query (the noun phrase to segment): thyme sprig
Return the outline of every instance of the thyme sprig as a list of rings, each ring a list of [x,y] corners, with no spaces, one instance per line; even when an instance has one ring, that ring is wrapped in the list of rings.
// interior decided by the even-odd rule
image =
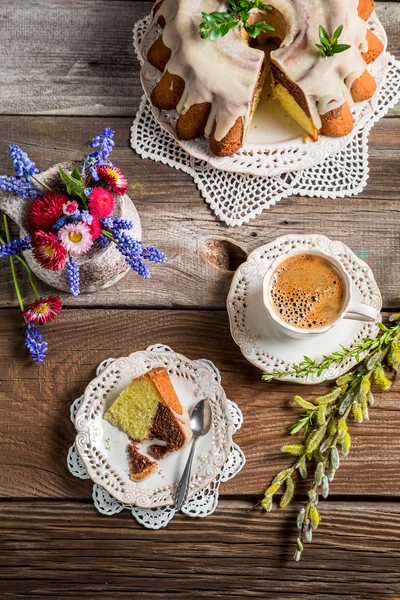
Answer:
[[[281,490],[280,508],[285,508],[291,503],[295,490],[294,476],[297,470],[302,479],[306,479],[310,468],[313,470],[313,479],[308,495],[308,501],[300,511],[297,518],[298,535],[294,559],[299,560],[304,549],[304,544],[312,541],[313,531],[317,529],[321,519],[318,503],[320,495],[325,499],[329,494],[329,487],[341,462],[340,454],[347,458],[352,443],[348,421],[351,416],[358,424],[369,419],[369,408],[375,403],[371,388],[373,383],[377,384],[382,392],[390,390],[400,367],[400,323],[389,327],[380,324],[382,334],[375,345],[368,343],[358,350],[367,353],[358,366],[348,373],[338,378],[331,392],[309,402],[298,395],[294,399],[297,405],[305,411],[301,418],[289,428],[291,436],[303,430],[303,439],[299,442],[283,446],[281,451],[296,457],[293,465],[277,474],[268,488],[261,503],[262,508],[269,512],[272,508],[274,495]],[[400,313],[391,316],[391,321],[400,321]],[[395,376],[390,380],[386,373],[388,369]],[[343,355],[350,355],[351,349],[343,349]],[[324,358],[330,364],[337,359],[330,361],[331,355]]]
[[[243,27],[250,37],[255,38],[263,31],[274,31],[274,28],[263,21],[259,21],[253,24],[248,23],[251,10],[255,8],[264,11],[271,10],[272,6],[263,3],[262,0],[228,0],[228,12],[216,12],[208,13],[202,12],[202,16],[204,20],[200,25],[199,32],[202,39],[209,39],[214,42],[218,37],[224,37],[230,30],[239,25]]]
[[[400,324],[389,328],[379,322],[378,326],[382,332],[381,337],[366,337],[349,347],[340,346],[341,350],[336,351],[328,355],[324,355],[320,361],[316,361],[306,356],[305,355],[300,363],[292,365],[292,369],[284,370],[276,369],[268,373],[264,373],[262,377],[264,381],[270,382],[274,379],[280,379],[289,375],[294,375],[299,378],[305,378],[313,374],[319,376],[333,365],[338,366],[348,359],[354,359],[359,362],[365,353],[378,352],[385,346],[398,336],[400,332]]]
[[[319,38],[321,43],[316,45],[319,50],[324,57],[330,57],[334,55],[348,50],[351,46],[346,44],[338,44],[338,40],[342,33],[343,29],[343,25],[340,25],[335,31],[331,38],[328,33],[324,27],[321,24],[319,27]]]

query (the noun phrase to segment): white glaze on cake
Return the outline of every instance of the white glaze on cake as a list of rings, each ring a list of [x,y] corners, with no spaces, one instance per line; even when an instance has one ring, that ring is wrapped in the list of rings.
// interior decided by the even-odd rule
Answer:
[[[165,68],[169,73],[180,76],[185,82],[185,88],[177,109],[179,113],[184,113],[194,104],[209,102],[212,106],[205,132],[209,136],[216,122],[215,138],[220,141],[229,131],[239,117],[243,119],[246,133],[250,118],[252,100],[264,60],[264,51],[249,47],[237,28],[213,42],[200,39],[199,26],[202,21],[201,12],[227,11],[227,3],[216,0],[165,0],[153,18],[157,19],[162,14],[166,23],[163,33],[163,42],[171,51],[171,57]],[[271,58],[292,82],[297,84],[305,94],[313,121],[318,130],[321,126],[320,116],[347,102],[351,107],[353,103],[350,91],[352,84],[364,72],[366,65],[360,53],[367,50],[366,33],[366,24],[358,15],[358,0],[270,0],[270,4],[283,15],[286,23],[286,35],[279,49],[271,52]],[[321,23],[331,35],[339,25],[345,26],[339,42],[352,46],[349,50],[329,58],[323,57],[315,45],[319,40],[318,27]]]

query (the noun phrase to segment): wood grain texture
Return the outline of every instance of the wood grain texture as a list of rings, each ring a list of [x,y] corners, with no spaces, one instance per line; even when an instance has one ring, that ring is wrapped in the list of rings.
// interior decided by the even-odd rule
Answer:
[[[0,0],[1,44],[3,51],[0,66],[0,114],[40,114],[133,116],[138,107],[142,92],[139,81],[139,65],[132,46],[132,31],[134,23],[150,11],[152,2],[133,2],[129,0],[74,0],[25,0],[21,2],[10,2]],[[400,56],[400,39],[399,34],[400,4],[386,2],[377,2],[376,9],[388,33],[390,51]]]
[[[262,514],[257,510],[249,512],[252,502],[220,500],[217,512],[206,519],[193,519],[177,515],[165,530],[153,531],[144,530],[134,522],[128,511],[109,517],[100,516],[90,504],[72,502],[0,503],[0,518],[2,522],[0,588],[3,599],[32,598],[62,598],[118,600],[140,600],[245,599],[316,600],[397,600],[400,596],[400,573],[398,559],[400,548],[400,505],[396,503],[347,502],[343,503],[324,502],[321,506],[323,519],[311,545],[307,545],[301,563],[294,563],[292,553],[296,534],[293,525],[298,505],[288,510]]]
[[[18,117],[0,117],[2,140],[0,151],[0,173],[11,172],[7,146],[11,141],[20,144],[42,169],[66,159],[80,160],[94,134],[107,124],[116,130],[116,146],[112,155],[131,184],[130,194],[141,215],[145,242],[159,246],[168,254],[168,264],[153,266],[153,279],[145,282],[131,272],[113,288],[75,298],[65,294],[62,299],[70,306],[196,307],[223,308],[234,270],[249,252],[283,234],[321,233],[346,243],[371,266],[383,295],[385,307],[398,307],[400,264],[395,258],[400,252],[398,193],[400,186],[400,118],[385,119],[373,128],[370,138],[370,176],[367,188],[358,197],[333,200],[313,198],[291,198],[284,200],[249,223],[239,228],[230,228],[218,221],[201,196],[189,176],[167,166],[140,158],[130,149],[128,138],[130,119],[110,118]],[[0,263],[1,282],[0,306],[17,305],[7,261]],[[23,292],[29,294],[25,275],[19,270],[24,279]],[[51,289],[41,285],[41,293],[47,293]]]
[[[192,359],[208,357],[221,371],[223,385],[228,397],[237,402],[244,413],[244,425],[235,438],[246,454],[247,464],[240,475],[221,487],[222,494],[262,494],[273,476],[288,464],[288,457],[280,453],[280,448],[288,439],[287,428],[300,414],[291,400],[300,387],[288,384],[266,384],[260,380],[261,373],[242,358],[241,353],[230,337],[227,314],[221,311],[203,311],[65,310],[54,323],[43,329],[49,345],[48,357],[42,366],[31,364],[23,344],[20,320],[17,310],[4,309],[1,313],[0,332],[1,395],[0,400],[0,488],[2,497],[87,499],[91,497],[91,483],[73,478],[67,470],[65,461],[68,450],[74,439],[74,429],[69,420],[69,407],[73,400],[83,393],[85,386],[94,376],[95,367],[105,358],[123,356],[156,343],[164,343]],[[354,444],[349,458],[343,463],[332,487],[332,494],[400,495],[400,484],[398,473],[400,416],[398,411],[399,391],[379,395],[370,422],[353,426]],[[318,395],[328,386],[318,386],[300,390],[311,397]],[[307,491],[303,484],[298,491]]]

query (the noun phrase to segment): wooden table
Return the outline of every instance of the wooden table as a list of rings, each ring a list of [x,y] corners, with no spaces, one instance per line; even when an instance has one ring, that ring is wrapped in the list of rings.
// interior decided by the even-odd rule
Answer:
[[[400,441],[399,390],[378,397],[369,423],[354,427],[354,447],[337,474],[329,501],[322,503],[323,522],[299,564],[292,561],[295,536],[294,520],[298,504],[283,512],[248,512],[286,460],[279,450],[296,413],[291,400],[298,388],[287,384],[268,385],[260,381],[260,372],[247,363],[230,337],[225,302],[233,271],[252,249],[283,234],[319,232],[347,243],[372,267],[383,294],[385,311],[400,309],[400,202],[400,107],[373,128],[370,138],[370,181],[358,197],[333,200],[289,198],[241,228],[230,229],[216,220],[188,175],[136,156],[129,146],[129,129],[142,93],[131,38],[133,23],[149,11],[151,3],[125,0],[0,0],[0,173],[10,172],[7,144],[18,142],[43,169],[61,160],[79,159],[91,137],[106,125],[116,130],[114,159],[130,181],[132,197],[141,215],[145,240],[167,251],[168,265],[153,267],[153,279],[144,282],[131,272],[113,288],[76,298],[63,294],[65,311],[45,330],[50,349],[45,365],[32,365],[24,348],[21,323],[7,262],[1,262],[0,363],[1,528],[0,557],[1,598],[151,599],[184,600],[195,598],[364,599],[400,599]],[[138,526],[127,511],[109,518],[96,513],[91,500],[92,483],[73,478],[66,469],[66,454],[75,434],[68,415],[71,402],[80,395],[102,358],[122,356],[160,341],[194,359],[207,356],[221,369],[225,390],[243,408],[244,425],[236,439],[246,453],[247,465],[238,477],[222,486],[220,502],[214,515],[202,521],[177,515],[165,530],[149,531]],[[377,2],[377,11],[387,30],[391,52],[400,56],[400,3]],[[313,397],[329,387],[306,390]],[[30,292],[24,278],[23,293]],[[43,295],[51,290],[41,285]]]

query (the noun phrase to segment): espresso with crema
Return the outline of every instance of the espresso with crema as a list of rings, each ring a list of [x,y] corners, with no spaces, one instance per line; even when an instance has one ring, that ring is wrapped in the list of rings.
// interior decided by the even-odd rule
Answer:
[[[276,314],[283,322],[300,329],[315,329],[327,326],[336,320],[342,312],[346,299],[346,291],[345,284],[341,276],[330,261],[319,255],[304,253],[287,258],[278,266],[272,276],[270,284],[270,297],[272,308]]]

